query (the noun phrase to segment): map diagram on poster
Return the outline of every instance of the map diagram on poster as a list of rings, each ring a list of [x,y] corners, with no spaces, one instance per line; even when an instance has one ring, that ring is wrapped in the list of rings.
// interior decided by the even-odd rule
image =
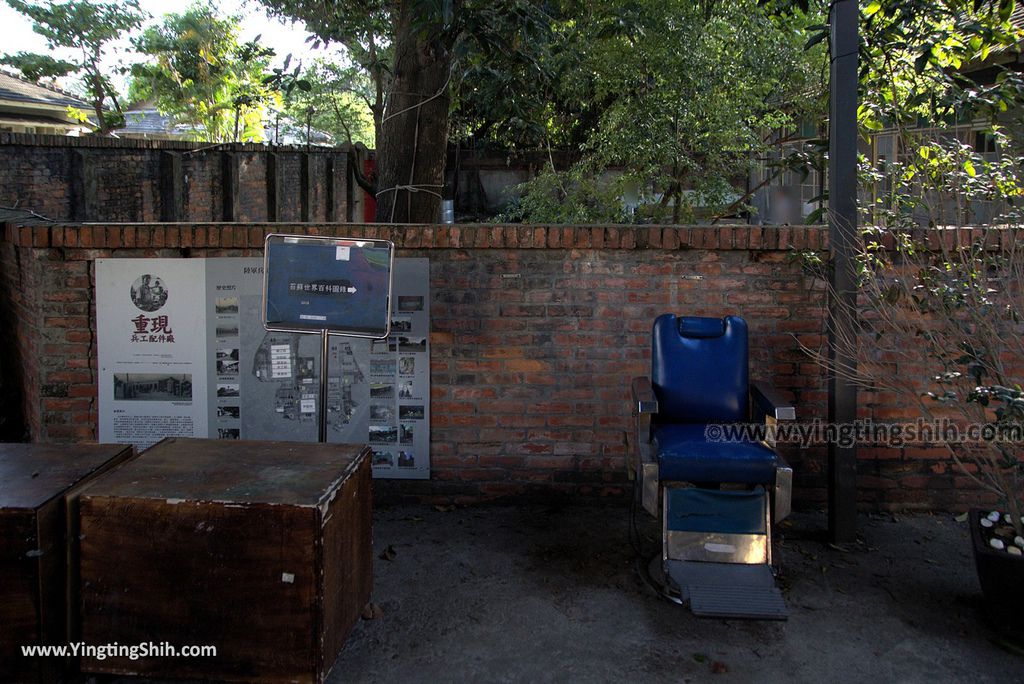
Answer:
[[[253,439],[272,439],[271,435],[287,434],[289,439],[316,441],[319,392],[319,362],[320,340],[319,335],[265,331],[260,320],[260,296],[241,298],[244,311],[240,349],[243,366],[240,376],[241,388],[248,410],[241,420],[242,431]],[[367,440],[369,389],[367,380],[369,340],[332,337],[330,341],[327,407],[328,425],[328,441],[346,443]]]
[[[137,444],[141,449],[170,434],[227,439],[317,441],[320,335],[266,331],[262,324],[262,258],[220,258],[216,259],[99,260],[97,304],[100,331],[125,328],[124,344],[116,344],[123,335],[100,335],[100,360],[111,367],[100,378],[100,440]],[[329,442],[371,445],[373,470],[376,477],[429,479],[429,264],[427,259],[394,259],[390,338],[381,341],[334,336],[330,339],[327,409]],[[176,342],[130,343],[131,318],[142,314],[120,293],[142,273],[167,274],[160,282],[182,309],[172,309],[172,322],[190,320],[190,346]],[[130,370],[131,391],[150,400],[124,399],[127,385],[116,394],[115,370],[123,377],[125,368]],[[194,302],[206,301],[205,311],[195,309]],[[122,417],[126,409],[132,411],[130,420]],[[144,425],[146,440],[137,439]],[[187,391],[191,398],[186,402],[180,398]]]

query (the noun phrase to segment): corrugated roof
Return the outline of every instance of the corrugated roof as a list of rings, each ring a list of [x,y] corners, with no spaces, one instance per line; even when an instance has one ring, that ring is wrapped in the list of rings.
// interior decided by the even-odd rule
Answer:
[[[63,107],[92,108],[88,102],[55,88],[34,84],[26,80],[0,71],[0,99],[14,101]]]
[[[158,134],[179,136],[184,137],[188,135],[191,129],[187,126],[173,123],[171,117],[162,114],[154,108],[142,107],[125,111],[125,125],[115,130],[117,134],[153,135]]]
[[[202,140],[202,129],[196,130],[185,124],[175,124],[171,116],[162,114],[148,103],[131,106],[125,113],[125,125],[114,132],[119,137],[162,135],[180,138],[186,138],[195,133]],[[287,118],[282,118],[281,123],[284,127],[280,134],[280,144],[299,145],[305,143],[290,129],[299,129],[298,124]],[[311,143],[315,145],[329,146],[333,144],[330,135],[313,128],[310,132]],[[266,142],[274,142],[274,123],[268,120],[263,128]]]

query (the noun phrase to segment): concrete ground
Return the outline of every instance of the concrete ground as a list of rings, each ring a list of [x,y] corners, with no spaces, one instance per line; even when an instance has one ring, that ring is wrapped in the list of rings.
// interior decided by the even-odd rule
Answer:
[[[376,557],[374,598],[381,615],[358,624],[331,672],[330,682],[667,682],[732,681],[953,682],[1024,681],[1024,658],[985,624],[966,524],[947,516],[861,516],[861,540],[843,549],[824,543],[825,515],[818,513],[796,514],[783,525],[776,547],[783,571],[780,582],[792,613],[788,622],[701,619],[655,595],[638,575],[628,537],[628,511],[621,507],[484,507],[444,510],[421,506],[377,508],[374,532]]]

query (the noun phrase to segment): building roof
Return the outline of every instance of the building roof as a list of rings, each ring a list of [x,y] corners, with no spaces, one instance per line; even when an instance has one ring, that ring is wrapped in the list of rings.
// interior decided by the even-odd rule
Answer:
[[[119,130],[123,132],[138,133],[149,133],[153,134],[160,133],[166,133],[168,120],[167,117],[160,115],[156,109],[137,109],[125,112],[125,125]]]
[[[4,112],[0,112],[0,125],[37,126],[49,126],[65,128],[72,127],[77,127],[78,125],[65,119],[52,116],[29,114],[12,114]],[[85,130],[89,130],[89,127],[84,125],[80,127]]]
[[[171,116],[160,113],[154,105],[149,102],[143,102],[129,107],[125,112],[125,125],[113,132],[119,137],[147,137],[158,136],[179,139],[194,137],[202,139],[203,129],[196,130],[185,124],[175,124]],[[276,144],[291,145],[305,144],[304,134],[306,130],[288,117],[281,117]],[[310,144],[321,146],[333,146],[330,135],[316,129],[310,129]],[[268,144],[275,143],[275,133],[274,122],[267,120],[264,127],[265,140]]]
[[[127,135],[144,136],[170,136],[183,138],[188,137],[192,130],[188,125],[174,124],[170,116],[161,114],[156,108],[149,104],[134,105],[124,112],[125,118],[125,126],[116,129],[116,134],[122,137]]]
[[[59,107],[92,108],[89,103],[54,87],[34,84],[27,80],[0,71],[0,100],[4,100]]]

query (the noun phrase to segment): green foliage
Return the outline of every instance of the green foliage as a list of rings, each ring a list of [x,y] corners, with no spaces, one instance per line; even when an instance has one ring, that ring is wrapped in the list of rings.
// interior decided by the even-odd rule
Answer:
[[[593,119],[580,112],[589,104],[560,96],[560,92],[566,82],[579,76],[574,67],[580,63],[575,44],[578,38],[573,21],[557,3],[538,3],[525,0],[507,0],[503,2],[468,2],[458,21],[458,38],[453,49],[454,58],[452,91],[453,139],[470,145],[494,147],[501,150],[538,149],[550,143],[558,147],[581,141],[572,137],[584,120]]]
[[[751,164],[770,147],[763,133],[791,125],[821,110],[823,99],[819,77],[823,63],[821,48],[805,53],[803,31],[815,18],[802,14],[775,17],[761,10],[754,1],[679,3],[668,0],[649,0],[628,4],[607,0],[585,4],[553,34],[566,45],[550,50],[557,86],[549,111],[578,115],[568,125],[553,115],[548,121],[548,139],[559,137],[557,130],[577,127],[566,138],[577,138],[583,158],[573,175],[619,168],[630,178],[642,179],[642,193],[660,205],[647,219],[693,220],[699,208],[714,214],[737,199],[733,187],[744,183]],[[549,193],[547,179],[536,182],[536,192]]]
[[[160,111],[172,115],[175,121],[189,126],[197,138],[214,142],[239,141],[262,141],[264,117],[268,106],[279,98],[273,87],[284,78],[283,74],[267,74],[267,68],[275,51],[259,44],[258,39],[244,43],[238,43],[238,19],[219,17],[214,7],[194,5],[183,13],[166,15],[162,24],[148,28],[134,42],[137,50],[152,59],[133,66],[130,94],[134,100],[152,100]]]
[[[21,71],[24,76],[30,80],[37,81],[48,78],[64,77],[78,70],[78,63],[55,58],[49,55],[44,55],[33,53],[20,52],[14,55],[6,55],[0,59],[2,63],[14,66]]]
[[[144,17],[136,0],[114,3],[94,2],[90,0],[73,0],[62,3],[46,0],[37,4],[19,0],[4,0],[10,7],[33,20],[33,31],[43,37],[51,50],[72,48],[82,55],[77,59],[58,59],[50,55],[23,52],[0,57],[0,62],[16,67],[30,80],[75,75],[81,77],[81,87],[92,104],[100,133],[105,133],[123,122],[117,92],[102,64],[110,42],[118,38],[124,33],[139,28]],[[111,112],[103,110],[109,101],[115,111]]]
[[[1024,197],[1024,156],[1013,153],[1017,146],[1001,127],[996,126],[986,131],[996,142],[1002,154],[987,157],[951,134],[933,136],[908,131],[901,138],[902,144],[909,152],[897,159],[876,167],[865,162],[861,164],[862,183],[883,190],[864,202],[864,212],[871,222],[893,230],[906,231],[924,223],[933,226],[971,225],[977,223],[978,214],[993,215],[995,224],[1019,224],[1024,216],[1022,204]]]
[[[861,6],[860,126],[866,136],[894,141],[882,161],[861,160],[864,231],[858,262],[857,317],[861,334],[835,342],[858,366],[834,370],[875,391],[916,403],[924,417],[951,419],[961,426],[984,426],[990,438],[945,443],[966,476],[1002,499],[1021,534],[1024,417],[1019,360],[1024,357],[1024,256],[1019,236],[1024,185],[1024,163],[1016,120],[1024,100],[1020,77],[1010,69],[1022,32],[1010,22],[1014,0],[873,0]],[[995,151],[975,149],[973,136],[981,124],[994,142]],[[990,215],[997,209],[993,225],[978,227],[979,209]],[[916,373],[923,360],[928,370]]]
[[[561,172],[546,170],[530,181],[515,188],[520,194],[514,204],[495,220],[502,223],[526,221],[535,223],[580,224],[627,223],[631,218],[622,204],[621,196],[635,189],[635,181],[623,175],[603,177],[593,170],[578,165],[567,171]]]
[[[1010,20],[1015,0],[874,0],[861,8],[861,28],[860,77],[862,101],[858,114],[860,125],[871,132],[887,127],[916,123],[918,119],[951,124],[970,116],[993,115],[1006,111],[1019,96],[1020,80],[1013,72],[1004,71],[994,83],[978,82],[971,75],[984,62],[1014,48],[1024,35]]]
[[[334,3],[327,12],[322,3],[311,0],[259,0],[271,15],[304,23],[312,37],[311,41],[314,49],[334,44],[342,45],[347,57],[362,73],[340,66],[333,68],[327,67],[330,61],[322,60],[319,76],[309,82],[316,90],[315,81],[320,79],[321,85],[340,92],[349,92],[365,103],[370,110],[375,130],[373,147],[380,150],[377,137],[381,131],[385,104],[392,78],[394,31],[401,4],[374,0],[367,1],[345,0]],[[338,129],[340,119],[332,113],[335,105],[352,98],[336,98],[329,107],[322,107],[321,122],[329,131]],[[358,120],[356,108],[341,109],[347,124]],[[298,121],[306,121],[308,111],[294,112]],[[426,6],[423,11],[424,16],[436,13]],[[298,101],[309,99],[299,96]]]
[[[861,9],[862,35],[859,122],[865,134],[890,136],[897,142],[882,164],[861,164],[861,179],[871,191],[871,200],[863,205],[864,221],[902,230],[915,225],[959,225],[976,223],[980,216],[996,215],[996,221],[1018,220],[1021,191],[1017,162],[1021,130],[1012,113],[1024,102],[1024,81],[1016,71],[1006,68],[1024,33],[1010,21],[1014,0],[937,0],[876,0]],[[974,140],[963,137],[974,133],[979,123],[987,124],[987,134],[999,150],[994,160],[973,149]]]
[[[301,139],[305,139],[307,127],[329,134],[337,142],[360,143],[372,148],[374,144],[374,124],[371,110],[372,86],[364,71],[353,65],[343,65],[318,58],[305,72],[297,88],[285,96],[285,102],[282,113],[287,117],[285,127]]]

